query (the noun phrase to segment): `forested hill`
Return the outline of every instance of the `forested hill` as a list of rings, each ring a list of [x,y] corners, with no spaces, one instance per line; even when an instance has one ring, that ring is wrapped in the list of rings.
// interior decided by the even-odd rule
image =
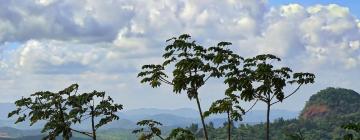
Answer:
[[[321,117],[329,117],[340,116],[360,112],[360,94],[352,90],[341,88],[334,88],[330,87],[320,91],[316,94],[312,96],[306,104],[304,108],[301,113],[300,118],[305,119],[313,119]]]
[[[271,124],[271,133],[272,139],[280,140],[284,140],[289,139],[290,135],[295,135],[302,136],[306,140],[320,140],[341,139],[348,132],[341,128],[341,126],[350,122],[358,122],[360,119],[360,94],[354,91],[349,89],[339,88],[334,88],[330,87],[320,91],[310,97],[300,115],[298,119],[288,120],[279,119]],[[253,126],[243,125],[238,128],[240,133],[239,137],[243,137],[244,140],[254,140],[263,139],[264,135],[261,131],[265,128],[263,124],[259,124]],[[252,132],[260,132],[260,133],[250,133]]]

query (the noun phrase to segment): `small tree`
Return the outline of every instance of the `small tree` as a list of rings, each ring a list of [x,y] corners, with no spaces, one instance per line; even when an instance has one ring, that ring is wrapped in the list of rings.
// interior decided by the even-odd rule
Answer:
[[[238,57],[237,55],[233,54],[233,52],[225,48],[227,46],[231,44],[227,42],[220,42],[217,46],[213,47],[205,48],[201,46],[190,40],[190,36],[186,34],[180,36],[177,38],[175,37],[171,39],[167,40],[167,42],[171,42],[165,49],[163,56],[165,60],[162,64],[158,65],[152,64],[142,66],[143,71],[138,74],[138,77],[142,77],[141,83],[149,83],[153,87],[159,87],[163,83],[170,85],[175,93],[180,93],[184,90],[190,100],[195,99],[198,109],[203,128],[204,135],[206,140],[208,140],[208,136],[203,114],[200,102],[199,94],[198,90],[205,85],[208,80],[213,77],[219,78],[224,75],[223,67],[225,67],[228,61],[234,57]],[[168,76],[165,72],[165,68],[169,67],[172,63],[174,67],[172,72],[173,80],[167,80]]]
[[[104,125],[105,125],[114,120],[119,120],[119,116],[115,115],[118,111],[123,109],[123,106],[120,104],[114,104],[114,103],[113,99],[109,96],[105,97],[105,92],[92,91],[94,92],[88,93],[84,93],[79,95],[75,95],[70,97],[68,102],[72,107],[72,111],[71,109],[70,114],[76,116],[74,120],[74,122],[82,123],[80,122],[82,121],[90,118],[91,122],[91,133],[87,132],[82,134],[84,134],[90,137],[94,140],[96,140],[97,136],[96,133],[97,129],[98,129]],[[99,122],[95,120],[96,118],[100,118]],[[97,103],[96,100],[100,100]]]
[[[57,93],[55,93],[48,91],[43,91],[32,94],[27,98],[23,98],[15,102],[17,109],[9,113],[8,117],[11,117],[15,115],[20,115],[15,123],[24,122],[28,117],[30,121],[30,126],[41,120],[45,120],[46,122],[41,132],[49,132],[43,139],[55,140],[56,137],[61,134],[64,140],[69,140],[72,135],[71,120],[72,116],[69,113],[69,108],[70,108],[66,102],[69,97],[76,92],[78,88],[78,84],[74,84],[69,87]]]
[[[28,98],[23,98],[15,102],[17,109],[9,113],[8,117],[11,117],[15,115],[20,115],[15,123],[24,122],[28,117],[31,125],[39,121],[46,121],[41,133],[48,132],[48,134],[42,139],[49,139],[54,140],[58,135],[62,134],[64,140],[69,140],[72,135],[72,132],[80,133],[88,136],[95,140],[96,140],[96,129],[114,120],[120,119],[115,113],[122,109],[122,105],[117,104],[113,104],[113,100],[109,96],[105,99],[105,92],[99,92],[95,91],[91,93],[86,93],[77,95],[77,90],[79,86],[76,84],[74,84],[69,87],[57,93],[54,93],[49,91],[41,92],[37,92],[33,94]],[[71,125],[80,122],[90,117],[91,119],[92,133],[77,130],[72,128]],[[94,123],[96,117],[101,117],[100,121],[96,124]],[[95,98],[101,98],[99,103],[95,105]]]
[[[209,110],[204,113],[204,116],[207,117],[212,114],[217,114],[226,113],[227,117],[227,126],[228,140],[232,139],[231,138],[231,126],[233,123],[233,121],[241,121],[242,119],[242,115],[246,112],[240,107],[239,102],[236,98],[236,96],[229,96],[219,100],[218,100],[213,103],[209,109]]]
[[[241,92],[239,96],[242,100],[249,101],[253,100],[265,102],[267,106],[266,136],[266,140],[270,140],[269,131],[270,119],[269,121],[270,113],[270,107],[275,104],[281,102],[285,99],[291,96],[298,91],[301,86],[306,84],[314,83],[315,74],[310,73],[294,73],[292,75],[292,70],[287,67],[276,68],[271,64],[277,61],[281,61],[281,59],[273,55],[269,54],[265,54],[263,55],[259,55],[255,57],[246,59],[244,60],[244,64],[241,68],[236,68],[232,67],[233,70],[226,74],[226,79],[225,81],[229,86],[226,93],[231,93],[236,91]],[[286,96],[283,90],[288,84],[298,84],[297,88],[292,92]]]
[[[165,140],[161,135],[162,133],[160,128],[158,127],[163,125],[162,124],[162,123],[152,120],[142,120],[138,122],[137,121],[137,125],[142,127],[143,128],[135,129],[132,133],[136,134],[140,133],[141,134],[139,140],[149,140],[155,137],[157,137],[161,139],[161,140]]]
[[[161,139],[162,140],[174,140],[172,139],[181,140],[195,140],[195,137],[193,133],[189,130],[181,128],[176,128],[172,130],[167,138],[163,138],[161,129],[158,127],[162,126],[162,123],[152,120],[142,120],[138,122],[137,121],[137,125],[141,127],[141,128],[133,130],[132,134],[133,133],[136,134],[140,134],[139,140],[150,140],[155,137],[157,137]]]

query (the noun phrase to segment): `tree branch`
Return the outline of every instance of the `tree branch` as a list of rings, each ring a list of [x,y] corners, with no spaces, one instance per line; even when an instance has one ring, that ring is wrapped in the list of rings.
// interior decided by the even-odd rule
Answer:
[[[87,136],[92,137],[91,133],[92,135],[92,133],[80,131],[70,128],[71,130],[78,133],[83,134]]]
[[[251,110],[257,103],[259,99],[257,99],[253,105],[245,112],[245,114]]]
[[[292,93],[287,96],[283,98],[283,100],[288,98],[298,91],[302,85],[301,83]],[[279,100],[277,101],[272,103],[269,105],[273,105],[281,101]]]
[[[205,84],[207,80],[211,77],[211,73],[204,81],[204,85]],[[220,64],[217,64],[216,69],[218,69]]]
[[[160,80],[165,83],[171,85],[175,85],[173,83],[160,76]]]

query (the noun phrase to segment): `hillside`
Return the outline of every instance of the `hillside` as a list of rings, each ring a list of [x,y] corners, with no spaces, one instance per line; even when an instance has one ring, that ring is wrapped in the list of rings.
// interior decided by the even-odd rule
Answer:
[[[272,139],[281,140],[285,140],[290,139],[286,136],[301,133],[306,140],[320,140],[341,139],[346,132],[345,130],[341,128],[341,125],[346,124],[350,122],[355,122],[360,120],[360,94],[354,91],[349,89],[339,88],[334,88],[330,87],[320,91],[310,97],[301,113],[297,119],[288,120],[280,119],[277,120],[271,124],[271,133]],[[257,125],[250,126],[248,125],[242,125],[238,130],[243,134],[238,136],[246,140],[254,140],[263,139],[264,135],[262,132],[264,126],[262,123]],[[251,133],[253,132],[261,132],[259,133]]]
[[[304,108],[301,113],[300,118],[305,119],[313,119],[321,117],[332,117],[345,115],[350,114],[357,112],[360,112],[360,94],[352,90],[340,88],[327,88],[325,89],[320,91],[316,94],[312,96],[306,104]]]

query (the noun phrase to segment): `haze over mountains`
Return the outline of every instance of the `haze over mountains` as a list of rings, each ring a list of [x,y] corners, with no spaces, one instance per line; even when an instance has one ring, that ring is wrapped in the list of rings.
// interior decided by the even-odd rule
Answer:
[[[273,133],[277,140],[284,139],[283,134],[294,131],[291,128],[302,128],[306,137],[325,140],[342,137],[342,132],[345,132],[340,127],[341,125],[352,121],[359,120],[360,106],[360,94],[350,89],[336,88],[326,88],[313,95],[306,104],[301,112],[281,110],[272,110],[271,113],[272,126],[274,126]],[[106,139],[116,140],[119,138],[130,140],[136,140],[138,137],[130,132],[136,127],[136,122],[143,119],[151,119],[156,120],[164,124],[162,128],[165,136],[173,127],[181,127],[186,128],[192,123],[199,123],[198,114],[196,110],[189,108],[183,108],[171,110],[170,109],[142,108],[141,109],[125,110],[118,114],[122,119],[111,123],[99,131],[101,139]],[[13,109],[14,105],[10,103],[0,103],[0,140],[36,140],[41,138],[40,130],[43,124],[39,123],[31,127],[28,126],[28,123],[22,123],[14,125],[14,119],[7,118],[7,113]],[[245,132],[249,131],[258,132],[263,129],[263,123],[258,123],[264,121],[265,116],[265,112],[261,110],[253,110],[245,115],[244,120],[240,123],[246,123],[252,125],[236,125],[239,132]],[[221,115],[217,115],[206,120],[214,123],[214,127],[212,134],[217,135],[223,132],[223,124],[225,121],[225,116]],[[262,139],[262,133],[249,133],[246,135],[241,134],[245,139],[254,140]],[[83,122],[82,125],[75,126],[80,129],[88,129],[87,122]],[[75,135],[74,140],[82,140],[81,135]],[[284,119],[276,119],[280,117]]]
[[[157,120],[161,122],[166,126],[172,126],[176,127],[180,126],[182,127],[190,125],[192,123],[199,123],[199,115],[197,110],[190,108],[168,109],[146,108],[142,108],[138,109],[128,110],[119,112],[120,120],[109,124],[106,128],[119,128],[130,129],[136,127],[136,122],[143,119],[150,119]],[[11,127],[21,129],[41,129],[43,124],[39,123],[29,128],[29,123],[24,123],[14,124],[16,118],[7,118],[7,114],[15,108],[15,105],[11,103],[0,103],[0,127]],[[243,123],[248,123],[253,124],[265,121],[265,110],[251,110],[244,118]],[[300,111],[276,110],[271,111],[271,121],[281,117],[285,119],[289,119],[297,117]],[[209,118],[207,121],[209,122],[213,122],[215,126],[222,126],[226,116],[220,114]],[[83,125],[77,127],[84,129],[89,126]]]

